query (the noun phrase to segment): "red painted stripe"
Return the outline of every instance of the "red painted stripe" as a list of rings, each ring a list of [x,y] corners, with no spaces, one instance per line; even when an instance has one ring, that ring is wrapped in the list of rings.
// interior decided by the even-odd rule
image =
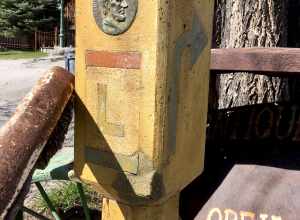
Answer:
[[[134,69],[140,69],[141,67],[141,63],[142,57],[141,53],[137,52],[119,52],[99,51],[87,51],[86,54],[86,65],[88,66],[101,67],[113,68]]]

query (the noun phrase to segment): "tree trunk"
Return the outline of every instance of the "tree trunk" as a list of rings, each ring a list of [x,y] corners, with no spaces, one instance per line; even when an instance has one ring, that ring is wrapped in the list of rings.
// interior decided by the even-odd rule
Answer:
[[[223,48],[254,47],[276,47],[287,46],[287,0],[216,0],[215,41],[215,46]],[[217,108],[221,109],[246,105],[264,103],[285,101],[290,100],[289,82],[288,79],[243,73],[220,75],[216,77],[215,88],[217,103]]]

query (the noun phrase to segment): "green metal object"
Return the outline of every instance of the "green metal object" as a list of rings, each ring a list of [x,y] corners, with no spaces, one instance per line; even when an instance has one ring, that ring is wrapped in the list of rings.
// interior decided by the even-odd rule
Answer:
[[[51,211],[52,214],[56,220],[60,219],[56,211],[54,206],[50,200],[47,194],[40,183],[41,182],[55,180],[62,180],[73,181],[75,180],[77,188],[80,198],[82,206],[84,210],[85,220],[91,220],[89,209],[87,203],[82,184],[75,179],[74,174],[73,168],[74,156],[74,148],[64,148],[54,155],[49,162],[48,166],[43,170],[37,169],[34,173],[32,179],[32,183],[36,184],[40,192],[42,197]],[[32,210],[25,207],[22,209],[29,214],[38,218],[42,220],[49,220],[45,217],[40,215]]]
[[[51,212],[51,213],[55,219],[56,220],[61,220],[61,219],[56,211],[54,206],[49,198],[47,194],[43,188],[41,184],[42,183],[37,182],[35,183],[42,197],[45,201]]]
[[[59,33],[60,41],[60,47],[64,47],[64,0],[61,0],[60,3],[60,35]]]
[[[27,212],[26,213],[31,215],[32,216],[36,217],[37,219],[44,220],[49,220],[51,219],[44,217],[46,216],[43,216],[32,210],[25,207],[22,208],[23,212]]]
[[[38,169],[36,170],[35,171],[33,175],[32,180],[33,183],[54,180],[70,180],[68,173],[73,169],[74,153],[74,148],[69,147],[61,149],[58,153],[57,152],[54,156],[49,162],[48,166],[43,170]]]
[[[23,220],[24,219],[23,216],[23,211],[21,210],[19,210],[15,218],[15,220]]]
[[[80,197],[82,206],[83,206],[85,216],[86,220],[91,220],[90,213],[88,208],[86,199],[83,188],[81,183],[77,182],[76,183],[77,187]]]
[[[86,220],[91,220],[91,218],[85,195],[84,192],[82,184],[78,182],[76,182],[77,189],[79,194],[82,206],[84,211],[85,219]],[[54,206],[50,200],[48,196],[44,190],[40,183],[36,182],[37,186],[43,198],[47,204],[47,205],[51,211],[52,214],[56,220],[60,219],[60,218],[57,213]],[[49,220],[49,219],[39,214],[32,210],[25,207],[23,207],[23,211],[39,219],[44,220]],[[20,219],[15,219],[18,220]]]

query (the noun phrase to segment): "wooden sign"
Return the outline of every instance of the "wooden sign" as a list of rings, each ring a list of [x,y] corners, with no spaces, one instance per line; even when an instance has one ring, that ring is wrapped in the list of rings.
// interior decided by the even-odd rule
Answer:
[[[208,122],[209,123],[208,130],[208,141],[211,143],[235,143],[233,142],[256,143],[265,141],[280,143],[296,143],[300,142],[300,105],[291,103],[271,103],[267,104],[262,104],[240,107],[231,109],[217,110],[211,112]]]
[[[202,209],[194,220],[298,220],[300,215],[300,202],[299,204],[300,193],[299,189],[300,171],[295,171],[261,166],[249,165],[236,165],[225,179],[219,188]]]

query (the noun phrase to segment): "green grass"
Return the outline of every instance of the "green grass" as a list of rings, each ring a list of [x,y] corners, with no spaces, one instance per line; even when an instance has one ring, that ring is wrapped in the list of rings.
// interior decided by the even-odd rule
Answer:
[[[0,51],[0,60],[8,60],[25,59],[30,59],[43,57],[47,56],[47,53],[45,53],[38,51],[30,51],[12,50],[8,50],[6,51]]]
[[[47,193],[49,197],[55,208],[65,211],[73,207],[77,206],[81,206],[81,204],[79,194],[76,185],[76,183],[70,182],[63,186],[58,188],[59,189],[54,189]],[[98,209],[98,211],[101,204],[101,196],[86,185],[83,185],[84,190],[87,202],[89,207],[94,209]],[[46,203],[42,198],[40,195],[35,205],[35,208],[43,212],[44,211],[48,211],[48,207]]]

